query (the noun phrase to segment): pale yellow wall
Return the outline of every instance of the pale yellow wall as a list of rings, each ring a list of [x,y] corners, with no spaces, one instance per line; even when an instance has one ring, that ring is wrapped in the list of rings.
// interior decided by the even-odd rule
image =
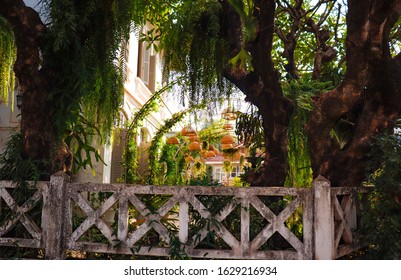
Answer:
[[[7,106],[4,102],[0,102],[0,151],[2,151],[6,142],[7,142],[12,132],[18,130],[19,124],[18,116],[20,112],[19,113],[19,109],[16,106],[15,101],[14,104],[13,109],[13,111],[11,106],[13,105],[13,104],[9,103]]]

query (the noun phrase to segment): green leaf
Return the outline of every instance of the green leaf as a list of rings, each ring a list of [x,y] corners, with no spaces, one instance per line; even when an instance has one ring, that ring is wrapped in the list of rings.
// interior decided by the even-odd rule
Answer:
[[[235,70],[240,69],[238,70],[243,70],[246,72],[251,72],[254,70],[252,64],[252,57],[245,49],[241,49],[240,51],[234,58],[230,59],[229,63],[230,63],[233,69]]]

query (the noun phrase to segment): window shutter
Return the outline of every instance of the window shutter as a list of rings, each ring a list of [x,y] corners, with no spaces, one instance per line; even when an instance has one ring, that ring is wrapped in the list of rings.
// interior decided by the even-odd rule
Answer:
[[[115,139],[113,144],[111,162],[111,170],[110,183],[114,183],[118,182],[118,179],[122,178],[123,172],[124,174],[123,159],[123,155],[126,144],[127,130],[125,129],[119,129],[119,130],[115,132]]]
[[[151,55],[150,57],[149,74],[149,82],[148,87],[151,92],[154,92],[156,87],[156,57],[155,55]]]
[[[150,48],[148,48],[148,44],[144,43],[143,42],[142,48],[142,52],[141,71],[141,75],[140,77],[145,84],[148,85],[149,85],[150,77],[150,53]]]

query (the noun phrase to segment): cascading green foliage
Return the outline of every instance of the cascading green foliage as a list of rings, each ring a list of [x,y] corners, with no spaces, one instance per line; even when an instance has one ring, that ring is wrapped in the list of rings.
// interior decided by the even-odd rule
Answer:
[[[292,100],[294,107],[294,111],[290,123],[288,131],[288,158],[289,172],[285,184],[286,186],[301,187],[310,186],[313,178],[312,173],[310,159],[307,136],[304,132],[304,127],[313,108],[313,96],[325,91],[331,86],[331,82],[322,82],[303,79],[298,80],[291,80],[283,85],[283,90],[287,97]]]
[[[241,180],[243,184],[247,184],[247,177],[249,172],[254,172],[258,170],[261,166],[264,159],[264,147],[265,137],[262,118],[258,109],[254,106],[250,106],[250,108],[245,112],[239,114],[236,121],[235,133],[238,138],[238,142],[243,143],[249,152],[249,156],[247,160],[250,165],[242,166],[244,173],[240,175]]]
[[[205,100],[221,96],[226,96],[230,89],[231,85],[222,76],[223,70],[229,61],[227,49],[227,42],[224,41],[220,33],[221,27],[221,20],[219,16],[221,9],[221,4],[217,0],[181,1],[158,1],[156,0],[140,14],[147,20],[152,23],[155,27],[150,33],[144,34],[143,39],[148,41],[152,45],[157,38],[159,45],[154,44],[157,49],[163,49],[164,63],[164,76],[166,80],[173,74],[185,75],[188,79],[185,83],[189,88],[189,98],[195,105]],[[138,7],[148,4],[148,1],[136,0]]]
[[[16,59],[16,48],[14,42],[14,38],[10,27],[5,19],[0,16],[0,100],[7,104],[10,98],[8,93],[13,93],[15,84],[15,77],[13,71],[13,66]]]
[[[236,123],[235,133],[238,138],[239,142],[243,143],[247,147],[250,149],[250,153],[253,155],[255,154],[256,150],[262,148],[264,145],[264,131],[262,123],[262,118],[258,110],[253,106],[251,106],[248,112],[240,113],[237,118]]]
[[[157,91],[159,92],[154,93],[150,99],[135,113],[130,125],[127,130],[127,139],[123,157],[124,159],[124,167],[125,171],[123,175],[122,181],[126,183],[135,183],[139,178],[137,173],[138,167],[138,147],[136,138],[138,130],[147,116],[156,110],[158,102],[160,101],[160,95],[161,91]]]
[[[62,135],[63,131],[71,124],[79,122],[81,112],[88,121],[97,125],[104,136],[109,135],[110,130],[118,116],[118,110],[122,101],[123,91],[124,55],[123,44],[129,37],[133,14],[133,3],[128,0],[109,1],[93,0],[85,1],[63,0],[42,0],[49,21],[48,30],[44,37],[46,44],[43,53],[45,66],[54,71],[54,81],[50,87],[54,109],[54,115],[56,130]]]
[[[170,1],[162,11],[169,10],[169,12],[154,13],[150,7],[146,12],[147,19],[155,23],[155,28],[150,35],[145,34],[145,39],[152,43],[156,37],[160,42],[159,47],[164,50],[165,60],[165,73],[169,74],[173,72],[185,73],[189,76],[190,99],[196,102],[209,98],[211,94],[222,94],[226,96],[228,91],[215,90],[225,83],[221,74],[230,61],[227,49],[227,42],[224,42],[220,33],[221,23],[219,19],[221,8],[221,2],[209,0],[200,1]],[[300,92],[291,91],[288,95],[295,101],[297,108],[290,126],[289,137],[289,163],[291,167],[287,183],[294,185],[306,185],[310,184],[311,172],[306,137],[303,132],[303,127],[306,122],[311,107],[304,107],[309,91],[315,94],[325,88],[315,84],[310,89],[300,88]],[[257,24],[253,15],[254,1],[243,1],[232,0],[228,1],[239,15],[243,24],[243,43],[254,40],[254,34]],[[313,56],[308,56],[308,59],[301,59],[306,56],[305,48],[297,48],[295,55],[296,63],[302,65],[303,76],[309,76],[307,72],[313,63]],[[283,22],[278,22],[283,32],[287,33],[291,27],[292,21],[287,11],[279,11],[279,15]],[[233,67],[245,63],[246,68],[251,65],[247,52],[244,50],[231,60]],[[279,54],[283,49],[283,44],[278,43],[281,38],[275,37],[275,46],[272,57],[283,60]],[[309,30],[299,29],[302,34],[308,34],[308,42],[314,42],[314,36]],[[336,22],[336,14],[329,17],[331,28]],[[221,78],[222,83],[217,83],[217,87],[212,86],[210,82],[220,81]],[[320,18],[318,12],[314,21]],[[258,122],[260,131],[262,122]],[[151,1],[158,5],[159,1]],[[306,77],[304,82],[298,84],[306,84]],[[170,10],[173,6],[175,11]],[[246,70],[252,71],[250,67]],[[306,3],[307,7],[311,6]]]
[[[179,83],[183,79],[178,79],[170,83],[154,93],[145,103],[134,115],[127,129],[127,144],[124,151],[124,165],[125,171],[123,175],[122,181],[126,183],[135,183],[139,178],[137,173],[138,167],[138,151],[136,137],[138,130],[142,125],[143,122],[151,113],[156,111],[159,103],[161,99],[161,95],[172,88],[175,84]]]

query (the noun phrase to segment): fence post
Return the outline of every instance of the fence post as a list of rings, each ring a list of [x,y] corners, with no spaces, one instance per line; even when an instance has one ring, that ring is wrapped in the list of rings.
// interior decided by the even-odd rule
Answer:
[[[68,182],[69,178],[66,174],[60,171],[51,176],[50,183],[46,189],[45,187],[43,202],[44,200],[42,217],[43,231],[45,247],[45,259],[58,260],[65,258],[63,228],[65,205],[66,205],[65,200],[66,183]]]
[[[312,185],[314,189],[314,222],[315,240],[314,245],[315,255],[315,259],[320,260],[330,260],[335,259],[334,236],[334,227],[333,210],[331,200],[331,188],[330,183],[325,177],[319,176],[313,181]]]

